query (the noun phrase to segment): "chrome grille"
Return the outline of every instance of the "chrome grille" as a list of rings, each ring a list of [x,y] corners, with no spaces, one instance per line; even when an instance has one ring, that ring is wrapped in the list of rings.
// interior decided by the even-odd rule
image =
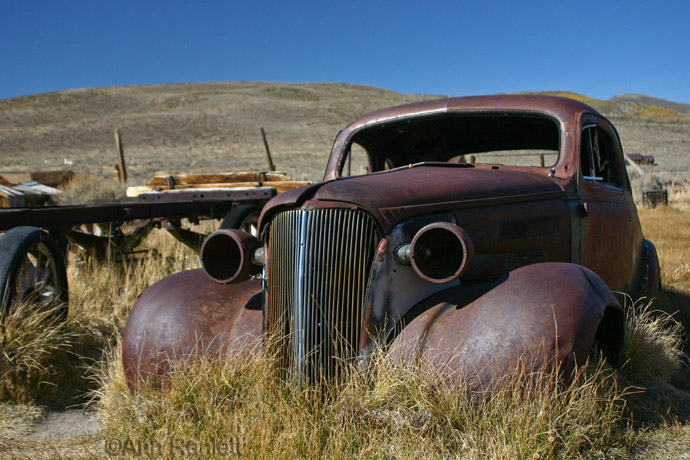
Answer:
[[[370,268],[378,240],[373,220],[365,212],[349,209],[300,209],[280,213],[272,220],[269,241],[267,308],[267,330],[284,339],[278,340],[280,356],[299,386],[340,377],[345,363],[357,357],[365,292]]]

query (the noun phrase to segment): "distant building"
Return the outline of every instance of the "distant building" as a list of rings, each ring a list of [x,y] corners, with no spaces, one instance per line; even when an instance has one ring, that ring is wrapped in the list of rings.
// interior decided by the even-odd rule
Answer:
[[[645,155],[637,153],[629,153],[628,156],[635,164],[640,165],[653,165],[655,162],[654,156],[650,155]]]

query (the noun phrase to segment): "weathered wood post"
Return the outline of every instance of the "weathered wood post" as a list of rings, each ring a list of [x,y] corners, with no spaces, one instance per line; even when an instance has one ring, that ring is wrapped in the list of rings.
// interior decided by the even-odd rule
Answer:
[[[276,171],[276,169],[272,159],[269,147],[265,133],[264,129],[262,126],[260,129],[262,137],[266,152],[269,169],[271,172]]]
[[[125,161],[123,149],[119,129],[115,129],[114,133],[116,148],[118,156],[118,166],[116,167],[119,181],[123,183],[127,181],[127,174]]]

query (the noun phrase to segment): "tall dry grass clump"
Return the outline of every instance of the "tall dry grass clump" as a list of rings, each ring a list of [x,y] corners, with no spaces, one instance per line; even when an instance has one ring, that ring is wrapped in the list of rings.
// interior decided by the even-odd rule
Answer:
[[[85,394],[94,387],[93,373],[95,364],[103,359],[103,351],[114,343],[124,327],[129,311],[140,293],[151,284],[171,274],[201,265],[195,252],[177,243],[170,235],[155,229],[146,240],[143,251],[133,255],[112,253],[104,259],[90,258],[73,258],[68,267],[70,298],[69,312],[66,322],[57,318],[61,305],[43,306],[27,301],[14,304],[9,312],[2,313],[0,320],[0,401],[37,402],[60,406],[76,404],[84,401]]]
[[[57,390],[56,386],[63,381],[65,374],[71,372],[74,360],[72,347],[77,336],[64,322],[60,316],[61,305],[40,305],[27,301],[22,301],[11,306],[8,312],[0,312],[0,401],[8,401],[29,402],[51,396]]]
[[[127,200],[126,193],[127,184],[123,184],[112,178],[96,178],[80,174],[74,177],[60,195],[57,195],[56,200],[60,205],[79,205],[95,203],[108,203],[119,202]]]
[[[619,374],[619,381],[632,388],[627,398],[630,412],[638,426],[661,425],[690,417],[690,395],[683,369],[687,372],[688,357],[683,353],[685,328],[672,315],[664,311],[652,309],[652,301],[641,299],[626,310],[626,327],[625,344],[626,358]]]
[[[683,326],[666,312],[652,309],[653,301],[640,300],[626,309],[626,328],[625,341],[626,359],[622,371],[637,382],[642,384],[657,381],[669,382],[671,378],[682,366],[685,356],[682,350],[683,344]]]
[[[579,369],[569,385],[563,385],[556,372],[512,376],[502,383],[489,399],[472,397],[461,382],[450,382],[433,369],[417,364],[395,365],[380,355],[368,373],[361,373],[352,368],[351,376],[344,384],[301,388],[281,380],[273,357],[260,352],[255,356],[215,364],[204,358],[178,363],[165,391],[143,387],[133,394],[127,387],[120,359],[117,353],[104,370],[100,404],[105,440],[134,458],[138,449],[150,449],[164,456],[201,451],[208,458],[226,458],[228,452],[241,458],[461,458],[474,459],[497,458],[562,458],[625,457],[634,441],[624,416],[624,391],[618,388],[614,376],[600,365]]]

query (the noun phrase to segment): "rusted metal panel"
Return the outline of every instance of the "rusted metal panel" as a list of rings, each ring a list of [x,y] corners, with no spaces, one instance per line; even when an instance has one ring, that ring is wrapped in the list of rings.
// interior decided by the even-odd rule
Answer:
[[[359,348],[361,357],[372,353],[377,342],[385,342],[394,332],[396,326],[407,312],[420,302],[436,293],[446,290],[450,287],[459,285],[459,280],[443,285],[430,282],[418,276],[411,265],[402,265],[397,262],[394,255],[397,248],[406,243],[410,243],[418,231],[428,224],[434,222],[455,222],[452,213],[430,215],[411,219],[398,225],[385,238],[380,240],[371,267],[364,304],[364,314]]]
[[[599,324],[607,307],[620,311],[620,305],[600,278],[590,270],[573,264],[547,263],[527,266],[514,271],[496,282],[486,284],[478,290],[456,288],[453,293],[447,293],[444,300],[423,310],[418,316],[409,319],[409,323],[391,345],[390,354],[393,359],[402,360],[419,359],[434,366],[445,375],[466,383],[473,391],[488,392],[501,376],[512,373],[519,367],[529,372],[547,366],[560,365],[566,377],[576,363],[582,364],[587,358]],[[623,336],[606,338],[618,342]]]
[[[196,216],[206,216],[212,218],[222,218],[232,206],[233,202],[226,199],[219,200],[163,202],[151,203],[127,202],[120,203],[68,206],[33,208],[13,208],[0,210],[0,230],[5,230],[22,225],[35,226],[48,229],[66,227],[79,224],[105,222],[113,222],[164,217],[173,219],[178,218]]]
[[[631,293],[633,278],[633,215],[636,211],[624,202],[616,201],[608,201],[598,197],[583,199],[588,213],[580,218],[582,243],[581,247],[582,253],[580,260],[574,261],[588,267],[601,276],[610,288],[618,291]]]
[[[512,171],[421,166],[377,175],[367,175],[343,179],[309,187],[309,194],[321,201],[335,201],[355,204],[371,213],[386,231],[402,220],[425,214],[469,207],[492,206],[513,202],[533,202],[550,198],[559,198],[563,196],[563,188],[549,177]],[[295,204],[299,199],[285,200],[284,194],[269,202],[264,212],[268,214],[275,212],[274,208]]]
[[[567,201],[562,198],[546,199],[539,202],[529,202],[518,204],[508,204],[492,207],[466,208],[454,211],[457,223],[469,233],[475,246],[475,255],[473,264],[469,267],[464,279],[469,280],[478,280],[499,277],[512,270],[528,264],[544,262],[571,262],[571,220]]]
[[[254,280],[228,286],[212,282],[201,269],[178,273],[163,279],[145,290],[132,309],[123,333],[122,345],[124,368],[131,387],[143,378],[157,384],[168,373],[172,359],[193,359],[195,354],[217,358],[223,356],[227,358],[241,352],[252,352],[253,343],[261,337],[261,284]]]

